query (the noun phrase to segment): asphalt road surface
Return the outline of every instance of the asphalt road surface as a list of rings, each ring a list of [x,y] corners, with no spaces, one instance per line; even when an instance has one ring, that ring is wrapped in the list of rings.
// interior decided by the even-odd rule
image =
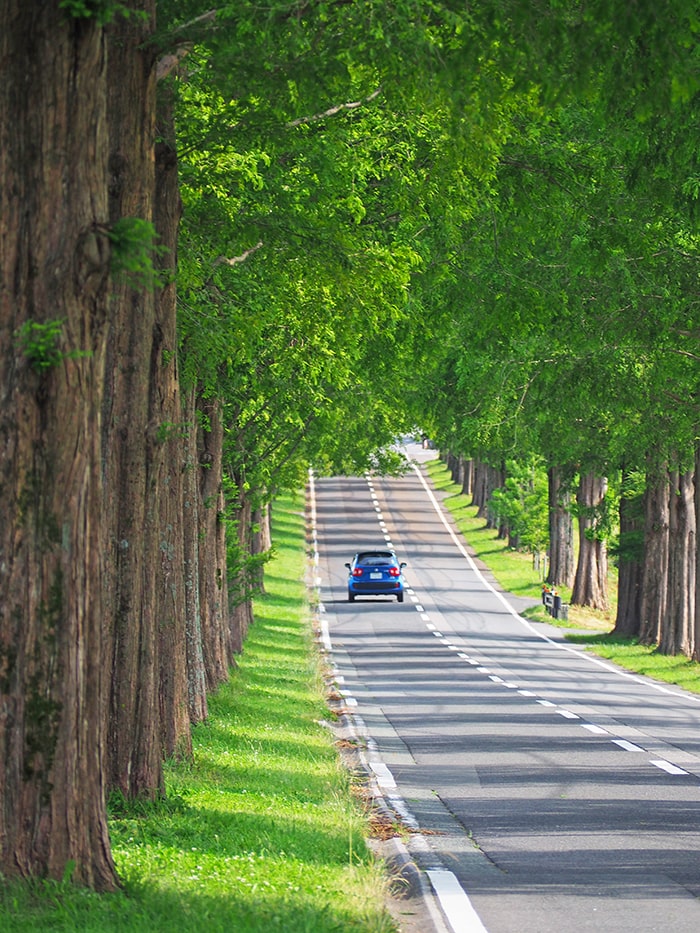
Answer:
[[[318,572],[322,606],[342,687],[369,735],[374,770],[388,800],[420,834],[411,837],[410,850],[432,881],[459,879],[451,924],[456,932],[487,929],[488,933],[558,933],[674,931],[688,933],[700,931],[700,697],[622,671],[566,642],[560,630],[520,618],[523,602],[500,595],[469,557],[418,465],[403,478],[320,478],[315,483]],[[358,546],[389,543],[406,564],[408,591],[403,605],[388,597],[347,599],[345,564]],[[410,455],[423,460],[427,454],[413,444]]]

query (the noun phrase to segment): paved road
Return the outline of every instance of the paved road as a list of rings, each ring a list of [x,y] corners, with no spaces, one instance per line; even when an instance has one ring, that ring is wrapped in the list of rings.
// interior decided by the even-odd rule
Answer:
[[[419,467],[401,479],[333,478],[316,480],[316,505],[321,595],[336,662],[346,690],[371,736],[375,769],[387,797],[424,831],[411,843],[416,860],[439,881],[443,868],[455,874],[479,918],[470,917],[458,899],[456,931],[484,928],[490,933],[559,933],[675,931],[693,933],[700,929],[700,698],[620,671],[564,641],[560,632],[550,626],[526,623],[469,561],[445,516],[441,517]],[[404,603],[378,598],[347,603],[344,564],[357,546],[390,542],[407,565],[410,591]],[[416,445],[409,453],[425,457]]]

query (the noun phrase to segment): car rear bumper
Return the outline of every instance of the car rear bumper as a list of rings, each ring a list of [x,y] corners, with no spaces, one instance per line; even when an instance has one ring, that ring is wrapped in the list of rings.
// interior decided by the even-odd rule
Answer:
[[[364,593],[365,594],[395,593],[402,590],[402,583],[399,581],[373,581],[371,582],[354,582],[348,585],[349,591],[359,595]]]

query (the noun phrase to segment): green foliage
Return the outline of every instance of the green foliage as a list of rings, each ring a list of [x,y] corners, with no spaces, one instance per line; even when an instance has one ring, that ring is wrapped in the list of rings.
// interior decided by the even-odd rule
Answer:
[[[136,287],[152,287],[165,284],[163,277],[154,267],[154,257],[160,256],[167,252],[167,248],[157,243],[157,234],[152,223],[136,217],[123,217],[105,231],[111,245],[110,269],[113,275],[123,276]]]
[[[63,357],[59,344],[63,329],[63,320],[58,320],[39,322],[29,320],[25,322],[15,335],[19,346],[31,365],[36,371],[40,372],[58,365]]]
[[[100,26],[109,25],[117,16],[132,17],[143,17],[147,14],[142,11],[137,11],[118,0],[59,0],[59,8],[65,11],[68,16],[75,19],[95,19]]]
[[[612,476],[622,462],[641,470],[648,451],[691,451],[696,433],[698,396],[697,227],[697,14],[691,2],[626,4],[599,0],[584,6],[548,0],[471,4],[400,1],[297,5],[277,0],[267,4],[225,4],[217,9],[216,30],[197,29],[185,79],[174,77],[184,213],[179,258],[181,374],[225,405],[227,469],[241,487],[262,498],[272,488],[299,483],[309,462],[322,472],[401,469],[391,449],[395,437],[419,424],[450,449],[490,461],[540,462]],[[526,522],[525,488],[517,480],[500,505],[514,523],[524,522],[521,540],[539,541],[542,522]],[[187,29],[206,5],[182,0],[158,7],[164,35]],[[592,533],[609,535],[611,519]]]
[[[511,537],[517,540],[518,546],[533,553],[538,553],[546,550],[549,540],[548,513],[548,483],[546,470],[540,458],[532,457],[525,465],[513,460],[507,461],[505,485],[492,493],[490,506],[498,522],[506,525]]]
[[[66,352],[62,350],[61,345],[64,328],[64,320],[57,319],[43,322],[28,320],[19,328],[15,335],[18,347],[27,359],[34,370],[39,373],[43,373],[59,365],[64,359],[76,359],[90,355],[89,351],[73,350]]]

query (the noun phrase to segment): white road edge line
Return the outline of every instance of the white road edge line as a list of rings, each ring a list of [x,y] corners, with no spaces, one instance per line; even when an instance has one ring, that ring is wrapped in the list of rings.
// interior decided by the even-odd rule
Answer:
[[[377,779],[377,782],[382,790],[388,789],[396,791],[397,787],[396,782],[390,770],[386,764],[380,761],[370,761],[369,764]]]
[[[475,911],[469,898],[452,871],[444,869],[428,869],[426,872],[436,895],[454,933],[486,933],[486,929]]]

